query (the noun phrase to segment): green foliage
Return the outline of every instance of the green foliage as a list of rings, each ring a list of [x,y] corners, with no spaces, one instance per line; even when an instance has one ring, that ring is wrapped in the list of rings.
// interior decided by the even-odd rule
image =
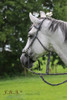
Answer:
[[[52,0],[54,1],[54,7],[53,14],[54,18],[59,19],[66,21],[67,21],[67,1],[65,0],[58,0],[60,1],[56,0]]]

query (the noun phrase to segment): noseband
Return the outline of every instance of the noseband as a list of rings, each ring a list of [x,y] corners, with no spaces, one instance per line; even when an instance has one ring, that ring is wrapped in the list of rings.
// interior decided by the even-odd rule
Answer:
[[[62,84],[66,82],[67,82],[67,80],[66,80],[62,82],[57,84],[53,84],[49,82],[48,82],[44,79],[43,75],[63,75],[67,74],[67,73],[60,73],[58,74],[59,73],[55,74],[50,74],[48,73],[44,74],[46,73],[41,73],[40,61],[38,60],[39,65],[39,69],[40,73],[37,73],[33,71],[29,68],[30,62],[29,63],[29,58],[31,58],[29,54],[27,53],[32,44],[34,43],[35,39],[37,39],[39,43],[40,43],[44,50],[46,50],[48,53],[48,57],[47,64],[46,68],[49,68],[50,60],[50,58],[52,51],[48,50],[41,42],[39,38],[37,37],[38,33],[40,30],[43,23],[46,18],[42,18],[40,18],[44,20],[40,23],[40,24],[38,28],[35,26],[34,26],[37,30],[36,34],[33,39],[29,46],[25,52],[21,52],[24,53],[27,57],[28,55],[28,68],[26,68],[26,69],[34,74],[39,75],[40,75],[41,79],[46,83],[49,85],[53,86],[57,86]]]

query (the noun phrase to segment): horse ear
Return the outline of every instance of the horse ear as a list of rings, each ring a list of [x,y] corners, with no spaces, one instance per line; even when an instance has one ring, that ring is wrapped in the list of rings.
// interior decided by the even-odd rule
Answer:
[[[33,13],[29,13],[29,15],[31,22],[35,24],[36,23],[40,23],[42,21],[31,14]]]
[[[40,17],[46,17],[46,16],[45,12],[41,11],[40,12]]]

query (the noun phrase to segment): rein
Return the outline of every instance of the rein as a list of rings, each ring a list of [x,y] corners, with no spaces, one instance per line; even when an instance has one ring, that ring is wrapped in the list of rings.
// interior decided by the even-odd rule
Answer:
[[[42,80],[47,84],[53,86],[57,86],[63,84],[67,82],[67,80],[64,81],[56,84],[51,83],[45,80],[43,76],[46,75],[66,75],[67,73],[61,73],[53,74],[41,73],[40,61],[38,60],[39,65],[39,69],[40,73],[35,72],[30,69],[26,69],[36,75],[39,75]],[[47,66],[45,67],[49,67],[50,62],[50,58],[51,54],[49,53],[47,62]],[[29,67],[28,66],[28,68],[29,68]]]
[[[63,75],[67,74],[67,73],[63,73],[51,74],[45,73],[41,73],[40,61],[38,59],[39,69],[40,73],[35,72],[33,71],[29,68],[30,62],[29,61],[30,55],[27,54],[27,52],[28,51],[30,47],[33,43],[35,40],[36,38],[38,40],[41,45],[44,49],[45,50],[49,53],[48,56],[47,64],[46,69],[48,67],[49,68],[50,61],[51,51],[46,48],[41,42],[37,36],[39,31],[40,31],[41,27],[41,26],[46,18],[43,18],[43,20],[40,24],[38,28],[34,26],[37,30],[37,32],[35,36],[30,44],[28,48],[27,51],[26,51],[21,53],[26,53],[24,54],[28,56],[28,68],[26,68],[26,69],[34,74],[39,75],[40,75],[41,79],[46,83],[49,85],[53,86],[57,86],[62,84],[66,82],[67,82],[67,80],[64,81],[56,84],[53,84],[45,80],[43,76],[46,75]]]

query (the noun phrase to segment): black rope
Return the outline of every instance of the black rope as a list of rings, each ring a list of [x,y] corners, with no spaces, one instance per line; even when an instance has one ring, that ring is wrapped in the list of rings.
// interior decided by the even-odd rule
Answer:
[[[43,75],[67,75],[67,73],[62,73],[50,74],[41,73],[37,73],[29,69],[29,65],[27,69],[26,67],[26,69],[36,75],[40,75],[40,78],[47,84],[53,86],[57,86],[63,84],[67,82],[67,80],[64,81],[60,83],[54,84],[51,83],[47,81],[43,78]],[[40,66],[40,62],[38,60],[39,64],[39,68]],[[24,65],[23,67],[25,68]],[[41,68],[40,69],[41,71]]]
[[[67,82],[67,80],[64,81],[56,84],[53,84],[49,82],[44,79],[43,75],[63,75],[67,74],[67,73],[61,73],[51,74],[47,74],[46,72],[46,74],[39,72],[41,73],[37,73],[31,70],[28,70],[34,74],[39,75],[40,75],[41,79],[47,84],[53,86],[57,86],[63,84]],[[51,53],[49,53],[47,63],[48,68],[49,66]],[[40,62],[38,59],[39,67],[39,71],[41,71]]]
[[[46,83],[49,85],[53,86],[57,86],[67,82],[67,80],[64,81],[56,84],[53,84],[45,80],[43,76],[40,74],[41,79]],[[48,55],[47,66],[49,68],[50,61],[51,51]],[[46,74],[48,74],[47,72]]]
[[[50,60],[51,52],[49,52],[48,56],[47,65],[46,70],[46,74],[49,74],[49,68]]]
[[[67,80],[64,81],[56,84],[53,84],[45,80],[41,74],[40,76],[43,81],[49,85],[53,86],[57,86],[63,84],[67,82]]]
[[[52,75],[50,76],[57,75],[67,75],[67,73],[52,73],[48,74],[44,73],[39,73],[35,72],[30,69],[26,69],[29,71],[33,73],[34,74],[39,75],[43,75],[44,76],[45,75],[47,76]]]
[[[39,71],[41,71],[40,62],[38,59],[39,67]]]
[[[41,42],[38,37],[36,37],[39,42],[44,49],[45,50],[48,52],[52,52],[46,48]]]
[[[27,70],[33,73],[33,74],[40,75],[41,79],[47,84],[53,86],[57,86],[63,84],[67,82],[67,80],[64,81],[56,84],[53,84],[49,82],[44,79],[43,75],[66,75],[67,73],[62,73],[50,74],[45,73],[47,74],[43,73],[41,73],[41,69],[40,62],[38,59],[39,69],[40,73],[35,72],[31,70],[29,65],[30,63],[29,58],[30,56],[28,54],[28,66]],[[48,56],[47,65],[49,68],[50,61],[51,51]],[[25,52],[24,51],[24,53],[25,53]]]
[[[28,70],[30,68],[29,63],[30,65],[29,57],[28,55]]]

